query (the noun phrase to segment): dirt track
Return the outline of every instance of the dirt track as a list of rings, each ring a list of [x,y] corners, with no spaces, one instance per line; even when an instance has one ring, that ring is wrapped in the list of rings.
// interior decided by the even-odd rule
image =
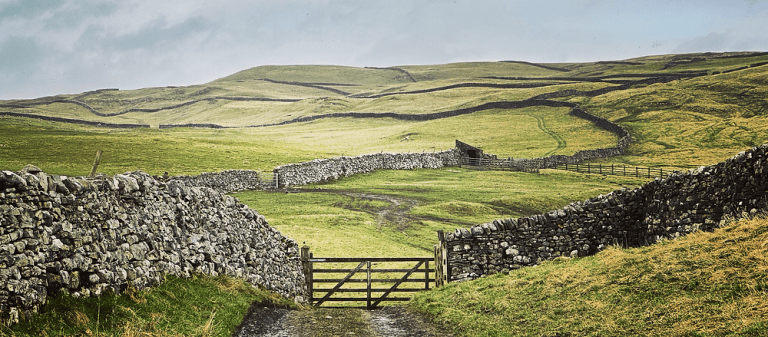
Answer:
[[[453,335],[434,326],[429,320],[417,313],[412,312],[401,306],[391,306],[369,311],[361,309],[335,309],[293,310],[258,307],[254,306],[250,309],[243,322],[234,335],[238,337],[255,337],[259,336],[282,337],[320,337],[343,336],[398,337],[433,337],[444,336],[449,337]]]

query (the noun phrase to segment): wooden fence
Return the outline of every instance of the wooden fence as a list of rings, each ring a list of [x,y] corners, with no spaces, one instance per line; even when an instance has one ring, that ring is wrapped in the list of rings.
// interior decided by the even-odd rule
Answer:
[[[668,175],[674,172],[668,168],[665,172],[663,168],[657,168],[609,164],[594,164],[588,163],[574,164],[562,163],[549,168],[553,169],[584,173],[609,175],[632,176],[639,178],[663,178]],[[513,158],[501,159],[477,158],[462,157],[460,162],[462,167],[466,166],[477,169],[515,171],[523,171],[525,170],[517,166]],[[535,173],[543,167],[536,168]]]
[[[460,166],[469,166],[475,168],[495,170],[519,170],[515,167],[513,159],[510,158],[506,159],[498,159],[478,158],[462,157],[460,160]]]
[[[656,168],[609,164],[595,164],[585,163],[583,164],[559,164],[554,169],[583,173],[626,176],[633,176],[639,178],[665,178],[665,172],[663,168]],[[671,174],[673,171],[668,169],[666,172],[667,175]]]
[[[431,258],[316,258],[309,251],[309,247],[304,246],[301,251],[301,256],[310,302],[313,306],[320,306],[329,302],[366,302],[364,308],[374,309],[383,302],[396,301],[409,301],[410,297],[403,296],[393,297],[393,292],[402,295],[430,289],[430,283],[434,286],[435,281],[434,274],[435,270],[429,266]],[[381,264],[392,264],[395,263],[409,263],[409,268],[377,268]],[[330,268],[322,269],[315,266],[325,263],[339,265],[348,264],[341,268]],[[315,287],[324,284],[335,284],[332,288],[322,287]],[[413,285],[415,282],[419,285],[406,287],[402,284]],[[386,285],[383,287],[374,287],[374,285]],[[398,275],[393,278],[386,277],[392,275]],[[354,296],[358,294],[366,294],[363,296]],[[325,279],[322,275],[329,275]]]

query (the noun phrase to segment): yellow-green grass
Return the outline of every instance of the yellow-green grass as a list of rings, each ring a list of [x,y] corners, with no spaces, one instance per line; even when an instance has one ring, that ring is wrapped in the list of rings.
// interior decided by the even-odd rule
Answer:
[[[426,93],[395,95],[371,99],[342,97],[315,92],[301,92],[290,98],[303,97],[302,101],[289,103],[285,102],[235,101],[223,99],[203,100],[196,103],[170,109],[153,112],[135,112],[121,113],[133,108],[152,109],[172,106],[191,101],[198,100],[204,97],[175,96],[166,93],[181,89],[158,89],[158,93],[149,97],[134,97],[132,92],[115,92],[111,91],[87,96],[80,99],[101,113],[118,115],[103,117],[94,114],[86,108],[72,103],[55,103],[31,106],[27,108],[9,108],[4,110],[16,112],[111,123],[123,123],[146,124],[156,127],[160,124],[210,123],[233,127],[242,127],[287,121],[298,117],[343,112],[364,112],[369,113],[392,112],[403,114],[421,114],[439,112],[477,106],[488,102],[524,100],[540,94],[556,91],[574,89],[585,91],[593,90],[612,85],[604,83],[568,83],[546,87],[517,89],[479,88],[458,88]],[[402,91],[419,90],[407,86],[397,89]],[[270,84],[269,91],[284,85]],[[428,88],[444,86],[441,83],[435,83]],[[213,98],[218,95],[206,95],[205,97]],[[270,91],[270,96],[282,96],[274,95],[274,91]],[[113,96],[122,95],[122,98]]]
[[[6,170],[18,170],[27,164],[33,164],[51,173],[71,175],[89,174],[96,150],[104,150],[99,172],[109,174],[140,170],[153,174],[168,172],[172,175],[214,172],[229,169],[248,169],[270,172],[275,166],[343,155],[350,156],[381,152],[414,152],[447,150],[453,147],[455,139],[487,147],[489,152],[505,156],[522,157],[538,157],[547,153],[570,154],[580,150],[615,145],[615,136],[581,119],[567,115],[567,109],[537,107],[502,111],[491,111],[425,122],[398,121],[390,119],[358,119],[350,118],[319,120],[314,122],[262,128],[230,129],[114,130],[70,125],[18,118],[0,118],[0,162]],[[407,135],[410,141],[401,141]]]
[[[765,336],[768,332],[768,249],[768,221],[763,218],[736,222],[711,233],[703,232],[648,247],[625,249],[610,247],[596,256],[574,259],[560,258],[533,268],[524,268],[505,275],[499,274],[466,283],[454,283],[430,292],[418,293],[409,305],[430,315],[434,321],[452,329],[459,336],[628,336]]]
[[[72,104],[37,105],[27,109],[7,107],[3,110],[115,123],[141,123],[153,125],[178,123],[211,123],[229,126],[244,126],[288,120],[302,116],[340,112],[393,112],[411,114],[430,113],[474,106],[491,101],[526,99],[542,93],[571,89],[586,91],[609,86],[605,83],[573,83],[547,87],[524,89],[461,88],[428,93],[390,96],[377,99],[354,99],[325,90],[294,85],[268,82],[261,79],[268,78],[285,81],[331,83],[327,86],[353,93],[374,94],[420,90],[467,82],[511,83],[505,80],[482,79],[483,76],[576,76],[658,72],[675,72],[678,67],[693,70],[721,71],[768,60],[767,56],[715,59],[716,55],[691,55],[697,57],[708,57],[708,61],[692,63],[662,70],[664,64],[673,59],[673,55],[640,58],[642,65],[628,65],[612,63],[586,63],[560,65],[574,70],[564,73],[518,63],[491,62],[460,63],[441,65],[404,67],[423,80],[414,83],[395,70],[329,66],[270,66],[253,68],[206,84],[183,87],[148,88],[124,91],[107,91],[83,95],[60,95],[59,98],[76,98],[104,113],[118,113],[133,108],[153,109],[172,106],[186,102],[223,96],[237,96],[304,99],[296,103],[208,100],[177,108],[148,113],[135,112],[113,117],[99,117],[82,107]],[[715,85],[703,96],[704,100],[720,94],[719,90],[730,85],[721,83],[720,87]],[[690,105],[694,112],[712,108],[711,104],[700,102]],[[360,86],[339,86],[332,83],[356,83]],[[729,75],[739,79],[745,72],[741,71]],[[45,100],[9,101],[15,104]],[[760,97],[758,92],[746,92],[747,96]],[[610,104],[601,104],[596,108],[612,108]]]
[[[369,255],[374,256],[424,256],[430,253],[435,242],[437,230],[449,230],[499,219],[540,213],[560,208],[575,200],[584,200],[590,197],[624,187],[638,186],[646,180],[626,177],[579,174],[545,169],[541,174],[529,174],[516,172],[478,171],[459,168],[446,168],[437,170],[381,171],[344,178],[332,183],[306,186],[309,190],[317,188],[317,192],[285,193],[250,191],[233,194],[242,202],[264,215],[272,226],[301,243],[305,243],[322,255],[343,256]],[[381,201],[372,202],[333,193],[334,191],[364,193],[416,200],[418,204],[407,215],[414,217],[404,224],[382,223],[371,209],[382,207]],[[361,203],[368,206],[349,207],[349,203]]]
[[[171,336],[231,336],[244,317],[250,305],[255,302],[261,305],[284,308],[299,308],[295,303],[276,294],[255,288],[241,280],[224,276],[213,277],[195,276],[188,280],[167,275],[163,285],[137,292],[130,288],[118,296],[111,293],[89,298],[74,298],[63,293],[51,298],[30,320],[22,317],[20,323],[9,328],[0,324],[0,336],[98,336],[123,336],[127,337],[152,336],[160,337]]]
[[[569,154],[579,150],[615,145],[615,136],[566,115],[567,109],[531,108],[518,110],[490,111],[431,122],[403,122],[391,120],[333,119],[276,127],[249,129],[110,130],[12,118],[0,118],[0,162],[4,169],[17,170],[30,162],[53,174],[81,175],[89,173],[96,149],[105,151],[99,171],[110,174],[140,169],[151,173],[190,174],[240,168],[267,171],[278,165],[341,155],[355,155],[377,152],[436,151],[452,148],[456,138],[505,157],[536,157],[548,154]],[[370,213],[333,205],[348,201],[314,196],[320,202],[317,209],[291,209],[275,216],[267,213],[282,210],[295,195],[274,195],[272,203],[253,206],[285,233],[301,242],[308,241],[320,255],[427,253],[435,241],[433,231],[489,221],[498,218],[543,212],[623,186],[637,186],[639,182],[606,177],[547,171],[539,175],[467,171],[451,168],[362,175],[319,187],[327,189],[344,189],[418,199],[421,203],[409,213],[416,219],[407,226],[384,226]],[[626,156],[614,158],[610,162],[687,167],[717,162],[762,141],[767,125],[761,109],[765,105],[765,66],[727,74],[655,85],[588,98],[570,98],[583,104],[586,110],[614,120],[629,129],[635,140]],[[606,84],[571,84],[534,89],[502,90],[484,88],[454,89],[431,94],[400,95],[378,99],[353,99],[317,89],[258,81],[256,72],[241,79],[222,80],[208,85],[178,88],[150,88],[133,91],[110,92],[86,96],[81,100],[118,112],[127,107],[160,107],[205,97],[237,95],[308,98],[298,103],[282,103],[207,101],[160,113],[132,113],[102,121],[117,123],[139,122],[148,124],[202,122],[231,125],[278,121],[306,115],[348,111],[419,113],[448,110],[496,100],[514,100],[566,88],[589,90]],[[567,74],[519,64],[463,64],[409,69],[420,79],[445,78],[433,84],[474,81],[481,76],[578,76],[628,72],[675,72],[675,68],[660,70],[672,56],[643,58],[644,66],[595,64],[563,65],[575,69]],[[271,78],[287,81],[348,83],[358,77],[363,87],[335,87],[350,92],[378,92],[430,87],[420,83],[410,84],[400,73],[391,70],[357,73],[361,69],[344,68],[341,76],[324,68],[300,67]],[[84,109],[65,104],[41,105],[35,109],[57,116],[59,108],[72,119],[91,114]],[[359,243],[369,239],[389,244],[375,249]],[[328,245],[344,239],[357,250]],[[298,70],[316,74],[304,78]],[[667,102],[668,106],[654,106],[654,102]],[[380,203],[370,202],[370,207],[381,207]],[[387,81],[375,76],[391,76]],[[456,183],[464,179],[471,184]]]
[[[223,83],[235,81],[245,81],[262,78],[281,81],[294,82],[335,83],[349,84],[372,85],[407,83],[407,79],[399,78],[403,75],[396,71],[385,69],[363,68],[357,67],[335,66],[313,65],[294,65],[290,66],[263,66],[247,69],[217,80],[212,83]]]
[[[475,78],[489,76],[522,77],[531,77],[558,76],[559,72],[530,65],[516,63],[500,62],[462,62],[456,63],[437,65],[417,65],[399,66],[399,68],[406,70],[418,81],[427,81],[450,78]]]
[[[626,62],[641,63],[639,64],[624,64],[613,62],[576,63],[554,64],[548,64],[556,67],[570,69],[570,72],[560,73],[564,76],[592,76],[619,75],[629,73],[673,73],[689,71],[706,71],[710,72],[730,70],[754,63],[768,61],[768,55],[756,56],[749,56],[753,52],[727,52],[725,53],[703,53],[681,54],[655,55],[646,56],[624,60]],[[697,58],[706,60],[699,62],[687,63],[665,68],[666,64],[676,58],[679,60]],[[730,56],[730,58],[723,57]]]
[[[242,202],[257,210],[266,217],[270,225],[303,245],[309,246],[315,257],[431,257],[438,230],[448,231],[497,219],[536,214],[562,207],[575,200],[581,200],[620,188],[641,185],[643,179],[577,174],[570,172],[546,170],[541,174],[489,171],[477,171],[458,168],[447,168],[438,170],[381,171],[344,178],[332,183],[307,186],[302,192],[282,192],[250,191],[233,194]],[[380,215],[381,210],[392,205],[379,199],[372,200],[356,195],[341,195],[337,193],[361,193],[379,197],[383,195],[395,198],[404,204],[403,200],[415,200],[416,206],[404,213],[386,218]],[[412,268],[406,263],[378,263],[374,268]],[[354,268],[357,264],[319,264],[314,268]],[[373,278],[386,279],[400,278],[402,274],[376,274]],[[317,274],[315,278],[343,278],[347,274]],[[333,297],[359,297],[361,294],[345,293]],[[359,288],[359,283],[345,285],[342,289]],[[340,305],[361,306],[365,303],[352,302]],[[377,288],[393,286],[386,284],[376,284]],[[334,285],[323,284],[317,287],[329,288]],[[422,278],[421,273],[411,278]]]
[[[617,122],[630,130],[634,141],[627,156],[611,159],[612,161],[651,166],[661,165],[687,167],[712,164],[723,160],[745,149],[768,141],[768,77],[768,65],[736,72],[709,76],[634,89],[614,92],[589,99],[580,99],[588,111]]]

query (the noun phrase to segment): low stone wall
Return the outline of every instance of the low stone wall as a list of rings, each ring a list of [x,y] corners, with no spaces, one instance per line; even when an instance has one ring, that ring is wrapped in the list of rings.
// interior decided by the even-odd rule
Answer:
[[[273,172],[278,182],[278,187],[282,187],[308,184],[333,180],[343,177],[361,173],[367,173],[379,169],[391,169],[400,170],[407,169],[430,168],[434,169],[449,166],[459,166],[460,153],[456,148],[446,151],[431,153],[386,153],[370,154],[353,157],[337,157],[329,159],[318,159],[302,163],[285,165],[275,168]]]
[[[203,128],[218,129],[233,128],[231,127],[226,127],[221,125],[209,123],[188,123],[186,124],[160,124],[159,129],[185,128]]]
[[[461,228],[446,234],[441,244],[443,255],[447,257],[447,280],[459,281],[533,265],[560,256],[576,257],[593,254],[608,245],[641,246],[654,243],[663,238],[673,238],[700,230],[711,230],[719,226],[725,215],[739,215],[745,212],[754,213],[768,208],[768,145],[764,145],[742,153],[719,164],[684,173],[677,172],[664,179],[657,179],[636,189],[622,189],[581,202],[572,203],[564,208],[535,216],[498,220],[467,229]]]
[[[130,129],[141,128],[150,128],[150,125],[142,124],[124,124],[89,121],[66,118],[39,115],[22,113],[4,112],[0,111],[0,116],[4,116],[26,118],[30,118],[48,121],[83,125],[110,128],[126,128]]]
[[[0,171],[0,315],[6,324],[13,324],[21,314],[28,315],[46,302],[47,297],[64,290],[76,296],[98,295],[109,289],[119,292],[130,286],[140,289],[161,282],[163,273],[187,278],[194,273],[210,275],[224,274],[234,276],[302,302],[306,293],[297,244],[268,225],[264,217],[231,197],[208,188],[191,186],[181,180],[161,182],[142,172],[132,172],[112,177],[100,176],[90,179],[48,175],[31,165],[19,172]]]
[[[251,170],[224,170],[224,171],[213,173],[204,172],[196,176],[175,176],[171,177],[155,176],[154,178],[161,181],[177,180],[182,181],[189,186],[207,187],[215,190],[221,193],[229,193],[248,190],[255,190],[260,188],[261,184],[261,178],[259,172]]]

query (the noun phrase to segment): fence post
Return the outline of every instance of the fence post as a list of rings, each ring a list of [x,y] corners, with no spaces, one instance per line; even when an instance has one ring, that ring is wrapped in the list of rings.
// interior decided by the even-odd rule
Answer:
[[[102,150],[98,150],[97,152],[93,166],[89,176],[92,177],[96,174],[97,168],[100,162],[101,157],[103,152]]]
[[[371,294],[372,290],[371,283],[371,260],[367,261],[367,309],[370,310],[372,309],[371,304]]]
[[[587,163],[587,173],[590,174],[591,174],[591,170],[590,163]]]
[[[663,180],[663,168],[660,168],[659,176],[661,180],[662,178]]]
[[[313,286],[312,263],[310,260],[311,256],[310,247],[305,245],[306,246],[301,247],[301,255],[302,267],[305,277],[305,282],[307,289],[309,300],[310,306],[313,302]]]
[[[602,163],[600,163],[599,166],[599,174],[603,175],[601,174],[603,173],[602,171]]]

